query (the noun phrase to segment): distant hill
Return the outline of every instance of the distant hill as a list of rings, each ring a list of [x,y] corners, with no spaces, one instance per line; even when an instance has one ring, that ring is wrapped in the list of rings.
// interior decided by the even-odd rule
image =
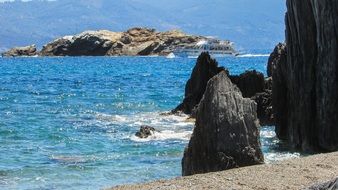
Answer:
[[[285,0],[212,0],[208,1],[202,0],[75,0],[67,0],[45,1],[39,0],[24,2],[17,0],[13,2],[0,3],[0,49],[16,46],[26,45],[34,43],[41,46],[55,38],[66,35],[75,34],[87,30],[107,29],[114,31],[123,31],[131,27],[140,26],[155,28],[160,31],[175,29],[180,29],[187,33],[195,34],[216,36],[224,39],[228,39],[235,42],[238,48],[247,50],[258,49],[270,49],[278,42],[284,40],[284,28]]]

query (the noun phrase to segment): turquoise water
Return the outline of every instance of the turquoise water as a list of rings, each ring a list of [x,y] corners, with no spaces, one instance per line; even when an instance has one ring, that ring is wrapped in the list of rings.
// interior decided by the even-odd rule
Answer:
[[[168,59],[160,57],[66,57],[64,58],[0,58],[0,189],[98,189],[126,183],[137,183],[159,179],[176,177],[181,175],[181,160],[184,148],[188,141],[193,127],[192,123],[187,122],[185,117],[159,115],[170,110],[180,103],[183,97],[185,84],[195,63],[195,59]],[[231,57],[218,59],[220,64],[228,68],[232,74],[238,74],[250,69],[255,69],[264,73],[268,56],[246,56],[236,58]],[[272,161],[295,155],[283,151],[279,146],[272,127],[264,127],[261,132],[263,147],[267,161]],[[161,131],[151,138],[143,140],[136,138],[134,134],[142,124],[150,125]]]

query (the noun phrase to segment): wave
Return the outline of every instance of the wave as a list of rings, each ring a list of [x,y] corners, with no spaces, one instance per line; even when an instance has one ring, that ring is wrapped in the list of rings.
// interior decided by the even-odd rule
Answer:
[[[269,54],[245,54],[241,55],[236,56],[242,58],[249,57],[268,57],[271,55]]]
[[[194,122],[188,119],[188,115],[170,115],[162,114],[158,112],[152,112],[148,113],[141,113],[133,115],[119,115],[97,114],[96,119],[98,122],[107,123],[126,126],[126,127],[130,128],[129,132],[125,138],[137,142],[159,141],[172,140],[181,140],[188,141],[191,136],[194,124]],[[157,131],[147,138],[143,139],[135,136],[136,131],[143,125],[154,127]]]
[[[190,137],[191,137],[192,131],[187,131],[177,132],[170,130],[166,130],[162,131],[157,131],[153,133],[152,134],[152,135],[147,138],[142,139],[134,135],[130,136],[130,140],[137,142],[143,142],[156,141],[175,140],[180,140],[189,141]]]

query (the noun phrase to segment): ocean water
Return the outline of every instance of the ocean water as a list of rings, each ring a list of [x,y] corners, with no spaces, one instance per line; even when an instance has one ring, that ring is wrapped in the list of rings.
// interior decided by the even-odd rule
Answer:
[[[187,121],[185,117],[160,115],[170,110],[182,101],[185,84],[189,77],[196,60],[180,58],[170,59],[162,57],[84,57],[38,58],[0,58],[0,189],[99,189],[122,184],[147,182],[152,180],[173,178],[181,175],[181,160],[184,148],[187,144],[193,128],[193,123]],[[219,64],[228,68],[232,74],[239,74],[251,68],[265,73],[268,56],[264,55],[247,55],[240,57],[218,58]],[[261,131],[263,149],[266,161],[271,162],[282,159],[300,156],[296,153],[289,153],[285,147],[277,140],[272,126],[264,126]],[[148,139],[140,139],[134,136],[141,125],[150,125],[161,131]]]

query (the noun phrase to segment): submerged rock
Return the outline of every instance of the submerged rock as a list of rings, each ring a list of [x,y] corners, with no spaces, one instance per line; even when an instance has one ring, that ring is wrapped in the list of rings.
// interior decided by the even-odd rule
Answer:
[[[276,109],[277,133],[281,137],[286,139],[292,147],[306,151],[334,151],[338,150],[338,79],[338,32],[338,1],[315,1],[293,0],[287,0],[286,30],[287,60],[284,65],[280,63],[282,77],[280,75],[281,86],[273,89],[274,109],[278,106],[282,106],[282,108]],[[282,94],[277,95],[278,91]]]
[[[37,55],[37,50],[35,45],[29,45],[31,46],[20,47],[16,47],[11,49],[6,52],[2,53],[2,56],[6,57],[10,57],[27,56],[33,56]]]
[[[141,125],[140,130],[134,135],[140,138],[147,138],[152,135],[153,135],[156,130],[155,129],[155,128],[148,126],[142,126]]]
[[[176,108],[172,111],[175,113],[180,111],[185,113],[186,114],[192,114],[201,100],[206,88],[208,81],[213,77],[219,73],[219,72],[224,71],[224,67],[218,67],[218,65],[217,61],[211,58],[209,54],[205,52],[200,55],[197,60],[195,67],[194,67],[190,78],[186,84],[185,91],[185,97],[182,104],[181,104]]]
[[[264,159],[260,148],[259,133],[259,124],[256,112],[256,103],[249,99],[243,98],[240,91],[231,81],[225,71],[222,71],[208,82],[205,93],[198,107],[196,122],[196,126],[194,130],[188,146],[185,151],[182,163],[182,171],[184,176],[202,173],[217,171],[263,163]]]

